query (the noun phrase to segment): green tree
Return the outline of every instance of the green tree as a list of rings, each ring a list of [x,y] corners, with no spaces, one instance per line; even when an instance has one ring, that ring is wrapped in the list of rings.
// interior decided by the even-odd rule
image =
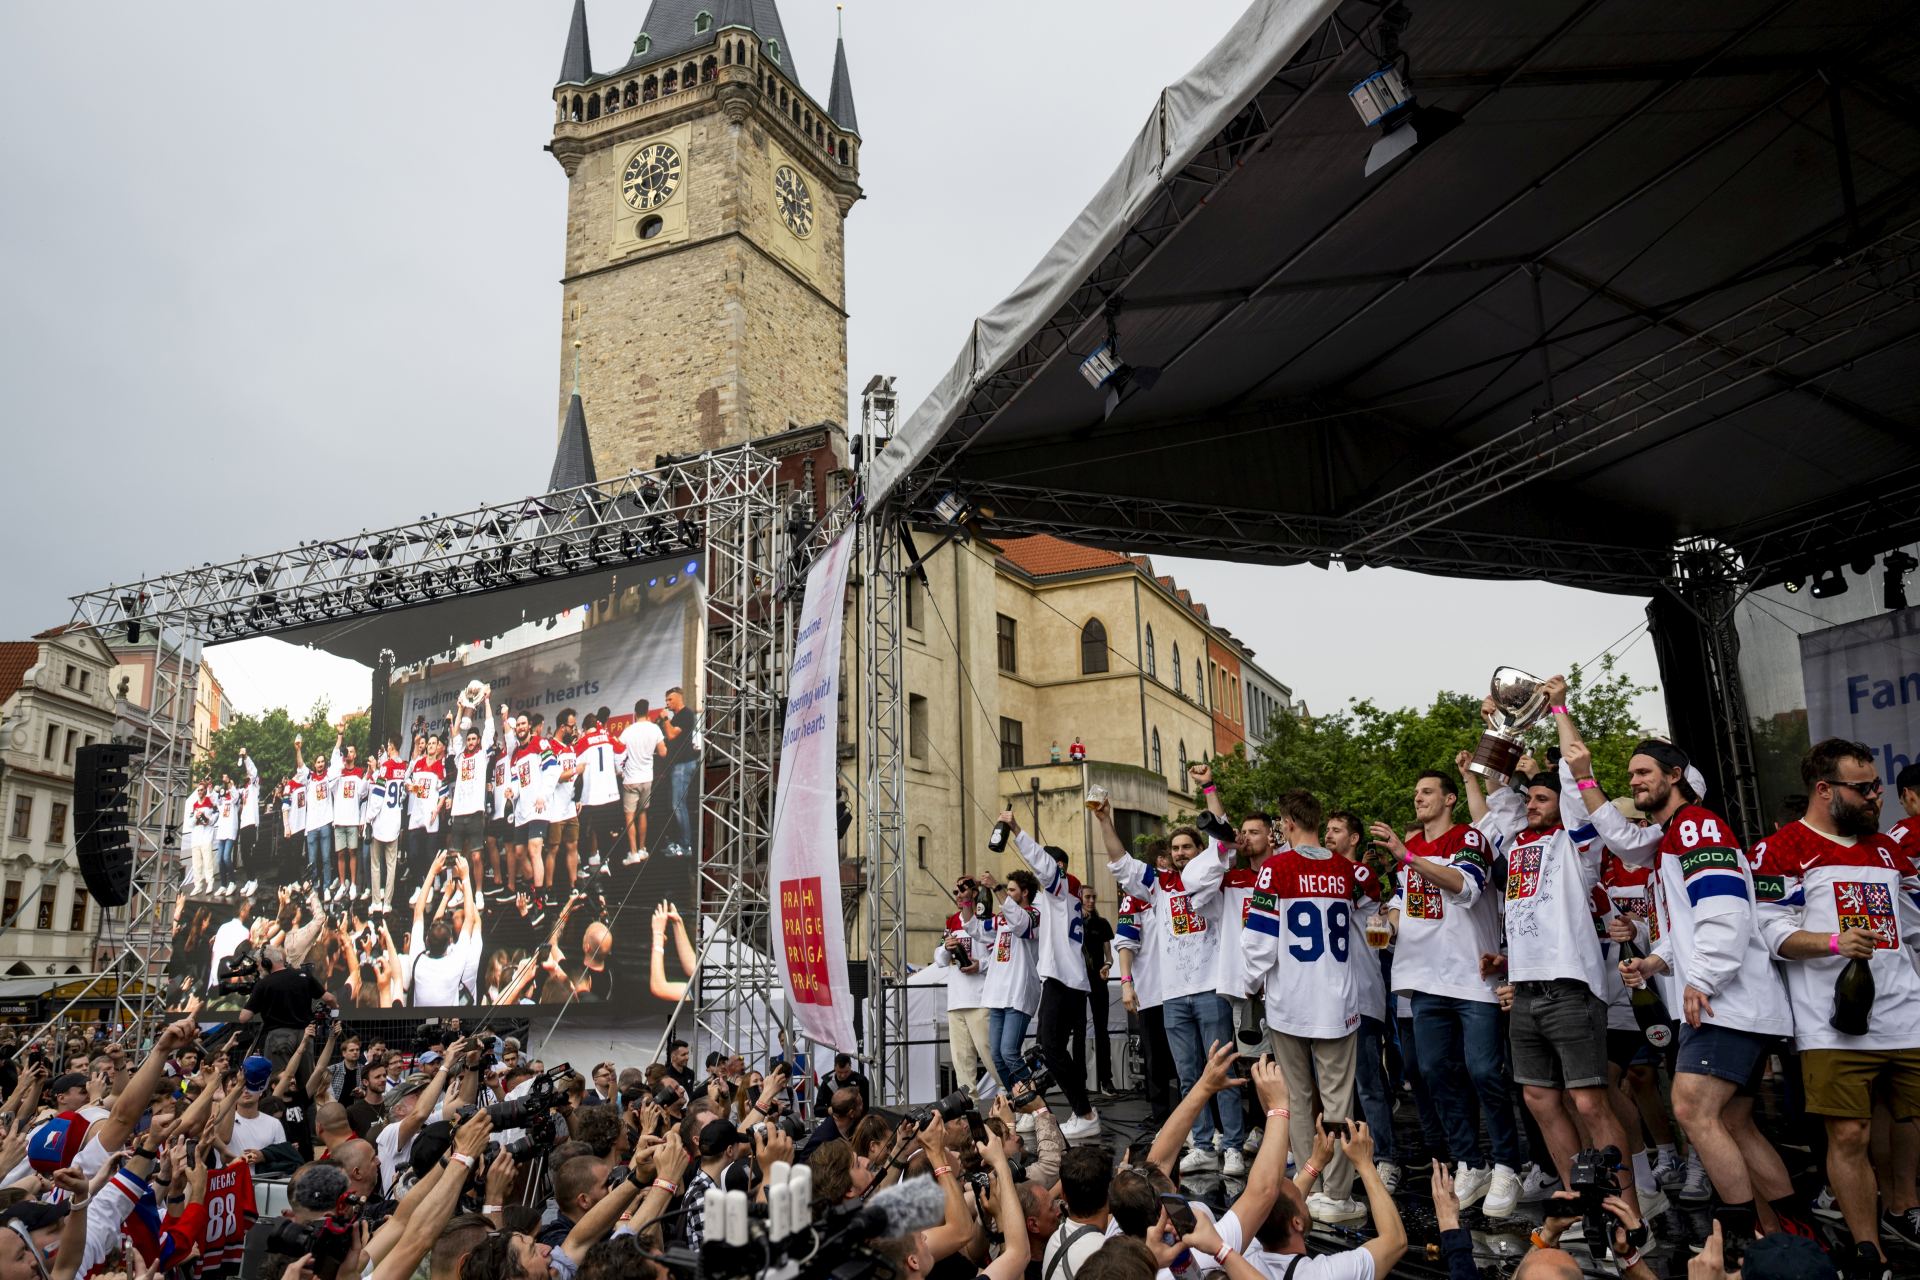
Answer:
[[[259,715],[238,714],[212,736],[210,759],[203,769],[216,780],[223,774],[242,782],[245,770],[239,761],[239,749],[245,748],[261,774],[263,795],[295,772],[294,736],[299,733],[308,762],[324,761],[332,751],[338,729],[326,702],[317,702],[303,718],[297,719],[284,707],[274,708]],[[345,743],[354,745],[364,760],[368,754],[369,718],[365,713],[355,713],[344,720]]]
[[[1285,790],[1302,787],[1314,793],[1328,809],[1350,809],[1367,821],[1383,820],[1399,828],[1411,824],[1413,787],[1422,770],[1439,769],[1454,775],[1456,753],[1472,749],[1483,728],[1479,696],[1441,691],[1426,708],[1385,709],[1370,700],[1352,700],[1343,711],[1309,720],[1279,716],[1270,735],[1251,759],[1238,753],[1213,760],[1216,780],[1229,814],[1269,806]],[[1574,717],[1595,753],[1596,774],[1610,795],[1624,794],[1627,758],[1642,734],[1631,711],[1634,700],[1652,689],[1635,684],[1607,658],[1592,676],[1576,667],[1567,672]],[[1541,755],[1556,740],[1552,724],[1544,721],[1527,735],[1529,747]],[[1467,820],[1464,799],[1456,812],[1457,820]]]

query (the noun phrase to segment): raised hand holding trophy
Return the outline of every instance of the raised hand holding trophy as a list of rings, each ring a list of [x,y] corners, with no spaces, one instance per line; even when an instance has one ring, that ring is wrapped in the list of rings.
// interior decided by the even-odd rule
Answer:
[[[1524,752],[1521,734],[1545,713],[1548,707],[1544,680],[1516,668],[1500,667],[1493,674],[1490,686],[1490,708],[1486,713],[1489,727],[1481,737],[1467,766],[1472,772],[1504,784],[1511,776]]]

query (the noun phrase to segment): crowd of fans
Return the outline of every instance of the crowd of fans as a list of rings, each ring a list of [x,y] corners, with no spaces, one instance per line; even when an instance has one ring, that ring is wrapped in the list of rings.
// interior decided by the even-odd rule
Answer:
[[[397,1047],[344,1030],[311,972],[273,965],[258,982],[242,1018],[207,1033],[193,1016],[124,1043],[0,1044],[0,1280],[196,1278],[506,1280],[754,1275],[1028,1280],[1384,1280],[1409,1250],[1396,1192],[1419,1168],[1439,1224],[1425,1264],[1469,1280],[1480,1264],[1464,1213],[1483,1227],[1538,1199],[1522,1280],[1607,1267],[1644,1280],[1668,1197],[1715,1207],[1691,1277],[1893,1276],[1881,1239],[1920,1239],[1914,1165],[1920,1098],[1920,889],[1911,824],[1881,835],[1875,762],[1859,743],[1820,742],[1805,759],[1806,798],[1783,828],[1743,849],[1676,747],[1649,740],[1630,759],[1631,800],[1608,799],[1555,680],[1556,760],[1484,792],[1469,771],[1422,775],[1409,830],[1335,811],[1297,790],[1231,821],[1203,764],[1193,771],[1209,813],[1134,858],[1100,806],[1095,820],[1124,900],[1109,943],[1063,859],[1001,816],[1020,867],[969,881],[935,959],[949,972],[955,1064],[974,1085],[907,1114],[883,1112],[850,1054],[816,1080],[785,1045],[763,1065],[715,1050],[699,1072],[685,1042],[650,1066],[543,1064],[513,1038],[451,1021]],[[1112,967],[1155,1061],[1174,1077],[1137,1141],[1124,1140],[1071,1035]],[[1823,1207],[1797,1191],[1754,1102],[1769,1080],[1790,1092],[1784,1123],[1802,1119],[1830,1189]],[[1920,771],[1896,780],[1907,812],[1920,811]],[[1462,787],[1473,822],[1452,820]]]

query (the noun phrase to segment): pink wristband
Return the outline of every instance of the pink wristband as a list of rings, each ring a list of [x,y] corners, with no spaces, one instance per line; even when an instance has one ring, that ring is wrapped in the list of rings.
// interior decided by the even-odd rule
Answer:
[[[1557,715],[1566,715],[1570,714],[1568,706],[1561,704],[1552,706],[1549,709],[1550,714]]]
[[[1217,789],[1217,785],[1210,783],[1203,786],[1203,794],[1213,794]]]
[[[1830,934],[1829,945],[1829,950],[1832,955],[1838,956],[1840,953],[1839,946],[1840,936],[1838,933]]]
[[[1303,1171],[1310,1180],[1318,1177],[1321,1172],[1319,1167],[1310,1162],[1304,1165]]]
[[[1582,791],[1590,790],[1598,787],[1597,779],[1591,778],[1580,778],[1576,780],[1577,788]]]
[[[1267,1117],[1272,1118],[1290,1118],[1290,1110],[1285,1107],[1278,1107],[1274,1108],[1269,1108],[1266,1113]]]

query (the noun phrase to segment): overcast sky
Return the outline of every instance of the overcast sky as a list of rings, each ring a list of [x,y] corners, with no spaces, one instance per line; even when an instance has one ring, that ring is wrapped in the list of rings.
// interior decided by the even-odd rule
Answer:
[[[0,5],[0,411],[6,428],[7,591],[0,593],[0,637],[19,637],[69,618],[68,595],[116,582],[519,496],[543,488],[552,452],[566,180],[545,145],[571,0],[453,0],[290,6],[219,0],[189,5],[91,2]],[[849,0],[846,31],[863,135],[864,200],[849,218],[850,380],[892,373],[911,408],[962,347],[970,322],[1013,288],[1105,177],[1167,83],[1199,59],[1242,8],[1232,0],[969,0],[966,4]],[[1642,621],[1644,601],[1530,584],[1471,584],[1383,571],[1343,574],[1156,559],[1319,712],[1359,695],[1424,703],[1437,688],[1477,689],[1500,662],[1548,673],[1590,658]],[[834,51],[831,0],[781,0],[793,58],[805,85],[824,100]],[[597,68],[623,62],[647,9],[643,0],[587,0]],[[1628,636],[1625,666],[1645,682],[1656,677],[1651,642]],[[1529,618],[1524,643],[1503,634],[1502,618]]]

